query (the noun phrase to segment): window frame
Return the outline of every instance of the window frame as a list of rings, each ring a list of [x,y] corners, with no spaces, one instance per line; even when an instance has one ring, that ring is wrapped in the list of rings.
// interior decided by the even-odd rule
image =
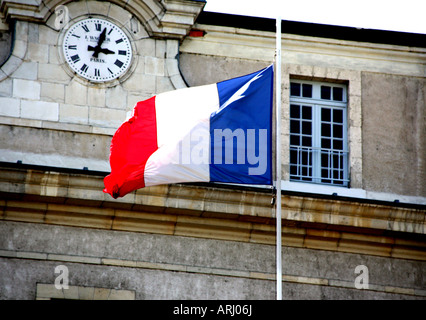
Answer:
[[[348,85],[343,83],[317,81],[294,79],[290,79],[289,98],[289,169],[289,181],[339,187],[349,187],[350,178],[349,165],[348,116]],[[311,108],[311,147],[304,147],[299,139],[299,145],[291,145],[292,136],[299,136],[302,140],[303,134],[302,121],[310,121],[303,118],[302,113],[303,105]],[[329,122],[330,128],[341,123],[333,121],[333,110],[342,110],[342,138],[335,137],[331,128],[329,136],[322,136],[322,124]],[[292,160],[292,152],[296,149],[298,158],[301,150],[305,149],[308,155],[308,160],[307,164],[301,163],[297,157],[296,165]],[[342,149],[337,149],[331,144],[329,148],[322,148],[322,139],[328,139],[332,142],[342,140]],[[300,105],[299,118],[295,118],[291,116],[291,111],[292,105]],[[331,109],[329,121],[323,121],[321,113],[323,109]],[[292,132],[292,126],[291,124],[294,120],[299,121],[301,126],[298,133]],[[323,98],[321,93],[324,87],[330,87],[330,99]],[[304,95],[303,85],[311,85],[311,97]],[[299,95],[292,95],[292,88],[293,84],[300,84]],[[341,88],[341,99],[333,100],[335,92],[335,88]],[[337,155],[339,164],[337,168],[330,164],[330,158],[333,159]],[[328,163],[327,167],[323,167],[321,156],[328,154]],[[303,175],[303,167],[307,167],[307,175]],[[324,169],[328,175],[326,179],[322,174]],[[296,167],[296,174],[290,172]],[[343,166],[340,166],[341,157],[343,162]],[[312,160],[309,159],[309,154],[312,154]],[[338,171],[338,177],[333,176]]]

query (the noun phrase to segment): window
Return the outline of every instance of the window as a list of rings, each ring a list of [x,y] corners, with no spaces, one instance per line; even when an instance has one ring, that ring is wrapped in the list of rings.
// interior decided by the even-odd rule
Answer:
[[[348,186],[348,161],[347,138],[347,90],[345,85],[339,84],[292,80],[290,84],[290,180],[341,186]]]

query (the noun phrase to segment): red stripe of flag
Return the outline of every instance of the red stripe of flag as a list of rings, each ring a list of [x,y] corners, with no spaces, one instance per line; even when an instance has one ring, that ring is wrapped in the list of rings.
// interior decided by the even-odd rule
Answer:
[[[155,96],[147,100],[138,102],[134,109],[134,116],[122,124],[113,137],[110,149],[110,156],[111,174],[104,178],[105,187],[104,192],[111,194],[115,198],[122,196],[134,190],[145,187],[144,176],[144,171],[146,162],[151,155],[158,149],[157,138],[157,132],[155,102]]]

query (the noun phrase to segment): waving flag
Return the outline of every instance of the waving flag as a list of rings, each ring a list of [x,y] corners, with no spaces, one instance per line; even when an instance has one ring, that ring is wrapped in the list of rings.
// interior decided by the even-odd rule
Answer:
[[[149,99],[136,104],[131,118],[123,123],[114,135],[111,143],[110,154],[111,174],[104,178],[105,192],[117,198],[142,187],[163,184],[190,182],[218,182],[268,185],[272,184],[272,160],[271,153],[273,77],[273,65],[251,74],[210,85],[187,88],[159,94]]]

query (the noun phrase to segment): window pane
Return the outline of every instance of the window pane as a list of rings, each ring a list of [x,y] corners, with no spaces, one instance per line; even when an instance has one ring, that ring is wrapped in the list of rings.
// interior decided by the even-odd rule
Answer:
[[[333,125],[333,137],[339,138],[343,138],[343,126],[341,125],[335,125],[337,124]]]
[[[312,107],[308,106],[303,106],[302,111],[302,118],[304,119],[311,120],[312,118]]]
[[[302,85],[303,91],[302,96],[304,97],[311,98],[312,96],[312,85],[308,84],[304,84]]]
[[[331,140],[329,139],[323,139],[325,138],[321,139],[321,146],[322,148],[331,149]]]
[[[291,150],[290,153],[290,163],[295,164],[297,164],[297,151],[295,150]]]
[[[327,169],[322,169],[321,172],[321,177],[324,178],[329,178],[329,172],[331,172]]]
[[[311,137],[302,137],[302,145],[306,147],[311,147],[312,145],[312,141]]]
[[[341,140],[333,140],[333,149],[339,150],[343,150],[343,141]]]
[[[312,167],[306,167],[302,169],[302,173],[304,177],[303,178],[304,181],[312,181],[312,177],[311,179],[312,173]]]
[[[311,126],[311,122],[307,121],[303,121],[302,124],[302,133],[305,134],[310,135],[312,133]]]
[[[312,160],[312,156],[311,152],[304,148],[305,149],[301,151],[301,164],[304,165],[311,165]]]
[[[291,83],[290,86],[290,95],[293,96],[299,96],[301,95],[300,90],[300,84],[298,83]]]
[[[321,110],[321,121],[324,122],[330,122],[331,120],[331,109],[323,108]]]
[[[292,145],[299,146],[300,144],[300,136],[296,135],[291,135],[290,138],[290,145]]]
[[[309,177],[313,174],[311,174],[312,171],[310,167],[306,166],[302,166],[301,169],[301,174],[304,178],[303,180],[311,181],[310,180],[312,179],[310,178],[305,179],[307,178],[305,177]]]
[[[333,164],[332,162],[333,168],[340,168],[342,161],[342,157],[338,155],[334,154],[332,158],[333,158]]]
[[[308,164],[308,156],[307,152],[303,151],[300,152],[299,161],[300,161],[299,164],[302,168],[303,166]]]
[[[300,133],[300,122],[296,120],[291,120],[290,123],[290,132],[293,133]]]
[[[326,168],[329,166],[329,158],[328,153],[322,153],[321,156],[321,167]]]
[[[334,109],[333,112],[333,122],[338,123],[343,123],[343,110],[338,109]]]
[[[331,98],[331,87],[327,86],[321,86],[321,99],[325,99],[330,100]]]
[[[343,101],[343,88],[337,87],[333,87],[333,100],[338,101]]]
[[[342,171],[340,170],[333,170],[333,178],[336,179],[341,179],[343,178]]]
[[[321,129],[321,135],[325,137],[330,137],[331,135],[331,125],[329,124],[322,124]]]
[[[300,106],[298,105],[293,105],[293,103],[290,107],[290,117],[293,118],[300,118]]]
[[[321,172],[321,177],[324,178],[330,178],[331,174],[330,170],[326,169],[322,169]],[[329,179],[322,179],[321,182],[326,184],[330,184],[333,182]]]

